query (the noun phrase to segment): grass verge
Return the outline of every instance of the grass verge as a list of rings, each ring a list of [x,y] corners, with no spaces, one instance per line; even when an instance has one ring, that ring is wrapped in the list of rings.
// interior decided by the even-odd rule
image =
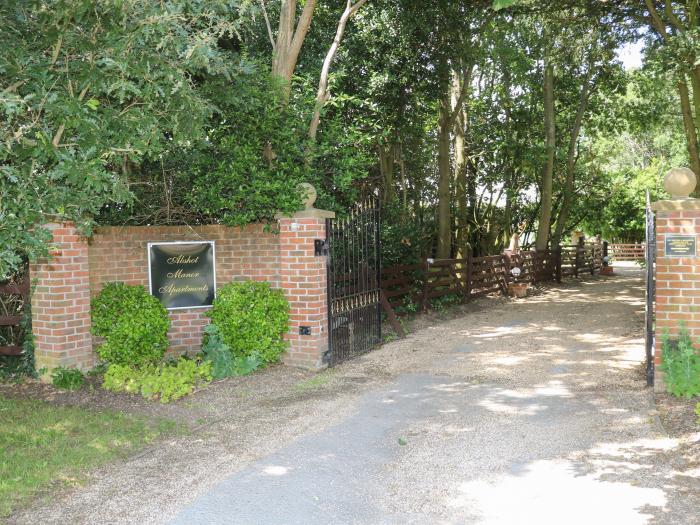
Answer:
[[[7,516],[31,498],[48,490],[80,483],[88,470],[117,458],[126,457],[164,433],[173,431],[176,423],[166,420],[150,421],[146,419],[112,411],[92,411],[84,408],[57,406],[40,401],[8,399],[0,397],[0,518]]]
[[[329,370],[324,371],[320,372],[308,379],[300,381],[295,384],[295,390],[303,392],[320,388],[326,385],[331,381],[333,372]]]

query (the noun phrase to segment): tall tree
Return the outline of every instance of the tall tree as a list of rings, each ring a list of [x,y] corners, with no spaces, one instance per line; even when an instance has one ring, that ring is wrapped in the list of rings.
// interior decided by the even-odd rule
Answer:
[[[553,176],[556,146],[555,112],[554,103],[554,66],[550,55],[546,52],[544,62],[543,89],[544,117],[545,145],[545,159],[542,169],[542,174],[540,186],[540,213],[535,247],[539,252],[547,249],[549,238],[552,209]]]
[[[674,2],[667,0],[662,1],[645,0],[646,16],[649,25],[657,34],[666,53],[666,59],[676,73],[678,92],[686,137],[686,143],[691,167],[697,176],[700,177],[700,146],[698,142],[698,133],[700,133],[700,5],[697,0],[689,0]]]

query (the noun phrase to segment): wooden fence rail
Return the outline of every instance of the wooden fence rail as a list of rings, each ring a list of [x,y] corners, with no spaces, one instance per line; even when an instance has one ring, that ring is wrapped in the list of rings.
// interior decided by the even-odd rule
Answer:
[[[448,295],[456,296],[460,301],[468,301],[473,298],[493,293],[507,293],[507,285],[514,280],[510,270],[516,266],[522,271],[517,281],[533,283],[551,281],[560,281],[565,277],[577,277],[584,273],[595,274],[602,265],[602,244],[582,244],[575,245],[562,245],[549,252],[523,251],[516,254],[506,254],[483,257],[469,257],[457,259],[426,260],[422,263],[390,266],[382,269],[382,289],[384,310],[391,318],[417,311],[426,311],[430,309],[432,300]]]
[[[22,345],[24,337],[22,326],[23,315],[25,306],[29,301],[30,289],[30,281],[26,267],[21,272],[0,283],[0,355],[18,355],[22,353]]]
[[[608,245],[608,253],[614,261],[639,261],[645,259],[645,243],[612,243]]]

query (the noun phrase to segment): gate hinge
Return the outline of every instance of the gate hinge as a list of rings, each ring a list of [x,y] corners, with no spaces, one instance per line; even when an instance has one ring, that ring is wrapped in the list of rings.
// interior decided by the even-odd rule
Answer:
[[[314,252],[315,256],[327,256],[329,253],[329,244],[327,239],[314,239]]]

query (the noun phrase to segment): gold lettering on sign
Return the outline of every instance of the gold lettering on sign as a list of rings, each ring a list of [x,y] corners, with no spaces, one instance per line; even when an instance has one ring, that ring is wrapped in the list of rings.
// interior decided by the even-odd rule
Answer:
[[[159,293],[163,294],[172,295],[181,293],[196,292],[206,292],[210,289],[207,284],[200,286],[188,286],[190,285],[177,286],[172,283],[170,283],[165,286],[159,288]]]
[[[168,278],[182,279],[191,278],[195,278],[200,276],[200,272],[185,272],[179,267],[175,272],[170,272],[166,274]]]
[[[199,256],[195,257],[182,255],[177,256],[168,258],[167,261],[168,264],[195,264],[198,262]]]

